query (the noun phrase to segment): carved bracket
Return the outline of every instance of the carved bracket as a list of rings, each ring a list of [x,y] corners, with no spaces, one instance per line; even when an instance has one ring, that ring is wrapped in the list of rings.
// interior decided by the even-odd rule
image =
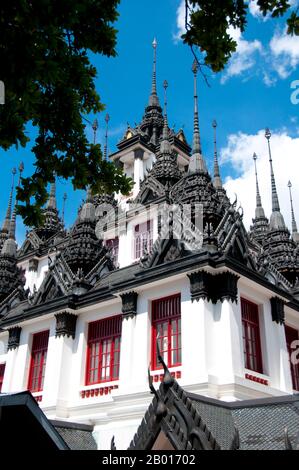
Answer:
[[[284,324],[285,320],[284,305],[284,301],[281,299],[277,297],[273,297],[270,299],[271,307],[272,320],[279,324]]]
[[[56,321],[56,332],[55,336],[57,337],[64,336],[75,338],[76,328],[77,316],[73,314],[67,312],[63,312],[55,315]]]
[[[7,351],[16,349],[19,345],[20,341],[20,337],[22,328],[17,326],[9,329],[9,335],[8,342]]]
[[[215,304],[219,301],[223,302],[225,299],[237,303],[238,295],[238,291],[237,284],[240,277],[229,272],[225,272],[213,275],[204,271],[198,271],[188,275],[190,282],[190,289],[192,301],[196,300],[197,301],[201,298],[206,299]]]
[[[132,291],[120,295],[122,300],[122,313],[124,318],[133,318],[137,313],[137,303],[138,293]]]

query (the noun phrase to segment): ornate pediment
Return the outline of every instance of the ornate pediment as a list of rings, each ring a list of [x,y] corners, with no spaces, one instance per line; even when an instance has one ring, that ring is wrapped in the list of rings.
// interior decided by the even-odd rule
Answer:
[[[141,187],[139,192],[134,202],[137,203],[144,204],[146,203],[154,200],[165,195],[165,188],[157,179],[152,176],[148,176],[141,184]]]

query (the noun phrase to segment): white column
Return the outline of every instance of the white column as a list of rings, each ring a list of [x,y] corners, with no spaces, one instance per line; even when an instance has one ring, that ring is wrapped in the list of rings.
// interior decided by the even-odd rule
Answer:
[[[56,321],[51,325],[48,347],[47,362],[44,382],[43,401],[42,400],[43,407],[56,406],[56,411],[55,413],[57,417],[63,417],[67,416],[67,405],[69,398],[71,371],[72,367],[73,345],[74,341],[72,336],[59,334],[56,338]]]
[[[213,341],[210,345],[213,351],[210,356],[210,363],[209,374],[214,375],[219,384],[231,383],[235,383],[235,375],[241,375],[243,370],[243,364],[242,360],[243,354],[241,337],[242,333],[240,309],[239,304],[237,304],[225,299],[222,304],[218,301],[214,307],[213,326]]]
[[[135,325],[136,319],[136,315],[128,315],[123,317],[122,324],[121,343],[120,366],[119,378],[120,390],[120,394],[125,394],[128,390],[132,390],[132,386],[134,379],[132,372],[133,358],[134,332]]]
[[[148,382],[148,368],[150,364],[150,341],[151,339],[150,324],[148,312],[148,297],[140,294],[138,298],[138,313],[135,319],[135,324],[132,343],[132,358],[131,369],[132,367],[131,386],[135,392],[144,391],[149,389]]]
[[[264,344],[263,353],[263,361],[266,375],[269,375],[271,387],[279,389],[288,393],[293,393],[291,372],[290,367],[285,335],[284,326],[279,324],[272,320],[270,301],[264,303],[264,338],[262,338],[262,344]]]
[[[140,189],[140,181],[142,181],[144,177],[143,160],[144,151],[141,149],[136,149],[134,152],[134,186],[133,193],[135,197],[138,193]]]
[[[197,301],[191,302],[190,290],[189,288],[188,298],[186,298],[186,292],[182,293],[181,315],[182,347],[182,384],[187,385],[203,383],[207,381],[206,356],[205,318],[206,314],[207,304],[206,300],[200,299]]]
[[[13,349],[9,350],[8,351],[6,355],[5,369],[4,380],[2,386],[2,393],[8,393],[10,392],[17,391],[12,389],[13,379],[14,374],[16,371],[15,372],[15,367],[16,357],[18,352],[18,348]]]

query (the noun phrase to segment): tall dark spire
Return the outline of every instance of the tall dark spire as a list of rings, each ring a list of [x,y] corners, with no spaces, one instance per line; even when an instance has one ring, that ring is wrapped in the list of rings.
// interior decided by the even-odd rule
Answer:
[[[276,187],[274,172],[273,167],[271,149],[270,143],[271,133],[269,128],[266,128],[265,132],[265,136],[267,140],[268,144],[269,160],[270,165],[271,181],[272,201],[272,212],[279,211],[280,213],[280,209],[278,197]]]
[[[257,218],[261,217],[265,217],[264,208],[263,210],[261,199],[259,188],[258,178],[257,169],[257,163],[256,165],[257,156],[255,152],[253,155],[253,158],[255,167],[256,187],[256,202],[255,217]]]
[[[106,126],[105,135],[104,155],[104,160],[107,161],[108,159],[108,125],[110,118],[109,114],[107,113],[105,117]]]
[[[47,204],[47,209],[57,209],[56,198],[56,178],[54,177],[55,178],[53,182],[51,183],[49,197]]]
[[[96,118],[93,122],[92,126],[93,132],[93,143],[95,146],[96,142],[96,139],[98,127],[98,122]]]
[[[162,139],[160,147],[160,152],[163,153],[167,152],[170,153],[171,149],[169,139],[168,116],[167,118],[167,93],[168,83],[165,79],[163,83],[164,93],[164,103],[163,124]]]
[[[193,144],[192,155],[189,164],[189,171],[193,172],[198,171],[207,172],[206,165],[202,155],[202,151],[201,147],[199,127],[198,108],[197,83],[197,72],[198,68],[196,60],[195,60],[192,67],[192,71],[194,75],[194,121]]]
[[[149,100],[149,106],[159,107],[160,106],[159,99],[157,94],[156,77],[156,60],[157,42],[155,37],[152,44],[154,50],[153,57],[153,64],[152,81],[152,85],[151,92]]]
[[[297,228],[296,220],[295,218],[293,206],[292,191],[291,189],[292,187],[291,181],[289,181],[288,184],[290,198],[291,210],[292,229],[292,236],[294,241],[298,243],[299,241],[299,234]]]
[[[250,234],[253,239],[261,244],[263,244],[265,236],[268,230],[269,226],[268,220],[265,216],[264,210],[262,206],[261,198],[259,188],[257,169],[256,161],[257,157],[256,153],[253,154],[253,159],[255,167],[256,185],[256,202],[255,217],[253,220],[252,218],[253,224],[250,228]]]
[[[164,111],[163,122],[162,137],[160,145],[160,149],[157,155],[157,158],[151,170],[150,175],[156,179],[164,185],[168,189],[176,182],[182,177],[181,173],[178,167],[176,156],[173,154],[169,137],[169,131],[167,113],[167,93],[168,83],[165,79],[163,83],[164,91]]]
[[[270,143],[271,133],[268,127],[265,131],[265,136],[267,140],[268,144],[269,158],[270,167],[271,181],[272,203],[272,213],[270,219],[270,229],[276,230],[280,228],[286,229],[284,219],[280,211],[278,196],[277,192],[273,167],[271,149]]]
[[[215,119],[214,121],[213,119],[212,126],[214,130],[214,178],[213,182],[216,189],[222,189],[222,183],[220,173],[218,160],[217,143],[217,135],[216,131],[217,127],[217,123]]]
[[[16,168],[12,168],[12,181],[10,194],[6,213],[2,228],[0,232],[0,251],[5,241],[8,237],[8,234],[10,226],[11,215],[14,186],[14,182],[16,173]]]

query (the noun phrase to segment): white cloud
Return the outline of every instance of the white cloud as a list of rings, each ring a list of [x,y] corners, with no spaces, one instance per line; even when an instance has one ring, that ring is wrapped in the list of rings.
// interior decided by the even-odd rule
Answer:
[[[254,151],[259,156],[257,161],[260,191],[262,199],[262,203],[267,217],[271,215],[271,194],[270,175],[267,142],[264,136],[264,130],[260,130],[257,134],[252,135],[245,134],[241,132],[229,136],[227,146],[221,150],[221,159],[222,163],[229,162],[236,173],[236,177],[228,177],[225,182],[225,187],[229,195],[233,200],[236,193],[240,204],[241,204],[244,210],[244,223],[248,230],[254,216],[256,200],[255,193],[255,181],[254,166],[252,158]],[[299,138],[293,138],[288,135],[287,130],[272,133],[271,143],[273,162],[277,188],[281,210],[284,216],[286,223],[291,227],[290,206],[287,182],[291,180],[293,187],[293,197],[297,222],[299,223]]]
[[[185,0],[181,0],[176,12],[176,22],[177,30],[175,34],[173,36],[174,41],[177,42],[181,39],[181,35],[185,33],[186,32],[185,23]]]
[[[287,35],[286,30],[282,32],[276,32],[272,38],[270,42],[270,48],[272,55],[274,59],[273,63],[273,67],[276,71],[278,73],[279,77],[284,79],[288,77],[296,68],[299,63],[299,36],[295,36]]]
[[[264,17],[257,3],[257,0],[249,0],[249,6],[248,4],[249,11],[252,15],[253,16],[260,19],[264,19],[264,20],[268,19],[268,15]]]
[[[243,38],[240,29],[230,27],[228,31],[233,39],[237,42],[237,47],[236,51],[232,56],[228,63],[228,65],[221,79],[221,83],[225,83],[230,77],[242,75],[246,71],[253,67],[256,62],[256,54],[262,52],[262,45],[260,41],[256,40],[252,41],[248,41]]]

